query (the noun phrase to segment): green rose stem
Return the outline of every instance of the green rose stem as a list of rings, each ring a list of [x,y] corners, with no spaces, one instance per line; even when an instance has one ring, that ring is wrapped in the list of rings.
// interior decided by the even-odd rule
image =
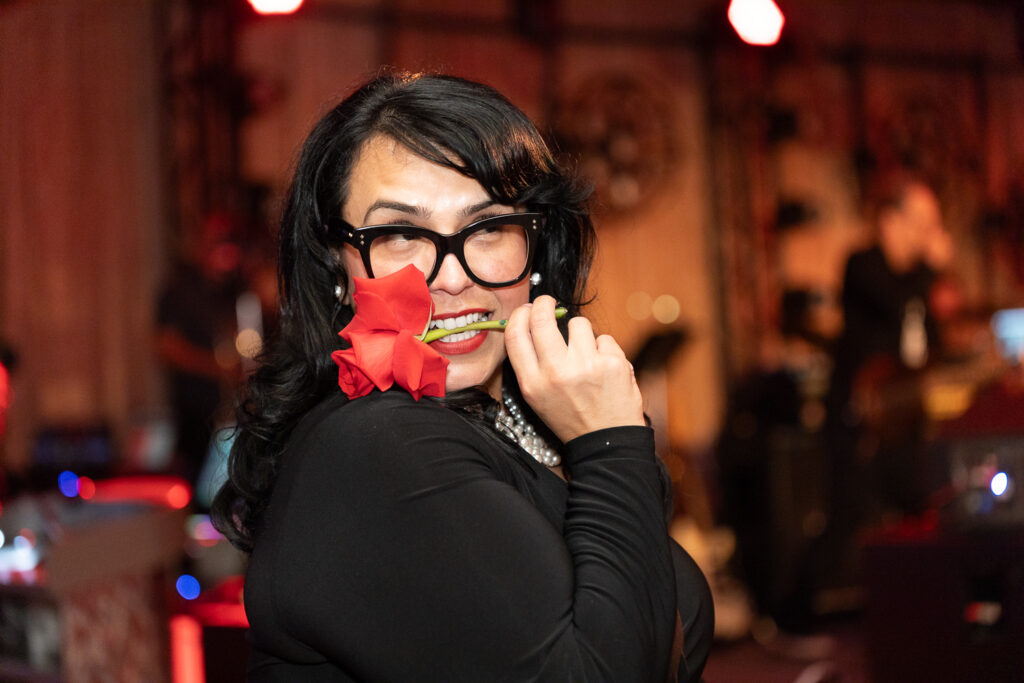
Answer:
[[[496,321],[488,320],[475,322],[464,326],[451,329],[436,328],[428,330],[422,335],[419,338],[426,343],[432,342],[449,335],[462,332],[474,330],[493,330],[504,331],[507,321],[505,319]],[[567,309],[563,307],[559,307],[555,309],[555,317],[559,319],[565,316]]]

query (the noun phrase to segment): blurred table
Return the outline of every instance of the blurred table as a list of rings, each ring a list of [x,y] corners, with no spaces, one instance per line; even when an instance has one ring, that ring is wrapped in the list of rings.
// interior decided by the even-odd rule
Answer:
[[[897,682],[960,683],[967,681],[1024,681],[1024,527],[1007,527],[965,531],[946,529],[931,521],[902,524],[873,535],[865,544],[864,567],[866,595],[865,632],[872,679],[877,683]]]
[[[111,680],[167,681],[169,671],[167,622],[169,573],[182,558],[185,511],[143,504],[108,504],[40,499],[20,507],[30,509],[39,524],[22,531],[33,537],[41,559],[35,568],[0,573],[0,681],[88,681]],[[2,521],[10,525],[15,506],[7,503]]]

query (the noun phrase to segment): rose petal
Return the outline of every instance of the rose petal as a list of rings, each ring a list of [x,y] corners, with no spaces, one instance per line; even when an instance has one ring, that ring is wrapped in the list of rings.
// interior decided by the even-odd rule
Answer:
[[[350,342],[350,348],[332,353],[332,358],[339,367],[339,385],[351,399],[369,394],[375,386],[384,392],[397,382],[417,400],[423,395],[444,396],[448,360],[419,339],[418,335],[428,326],[431,314],[431,299],[423,273],[411,265],[391,275],[375,279],[355,278],[355,316],[339,334]]]
[[[382,391],[389,389],[394,382],[393,365],[397,333],[388,331],[352,333],[352,341],[353,361],[362,372]]]
[[[394,349],[393,372],[395,382],[408,391],[417,401],[422,395],[443,397],[445,393],[445,379],[449,359],[438,353],[407,331],[403,331],[395,338]]]
[[[357,282],[357,288],[353,296],[356,312],[351,322],[342,331],[342,336],[347,339],[349,334],[356,331],[386,331],[397,332],[403,328],[389,301],[376,292],[366,292],[359,289],[361,285]]]
[[[354,358],[355,354],[352,348],[333,352],[331,357],[339,368],[339,386],[350,399],[361,397],[371,392],[375,385],[359,368]]]
[[[356,313],[380,326],[391,325],[391,321],[397,321],[396,325],[383,328],[390,329],[407,329],[419,335],[430,320],[431,312],[431,297],[423,273],[411,264],[386,277],[369,279],[355,278],[355,290]],[[363,311],[360,294],[371,294],[380,299],[366,301],[372,307],[372,311]],[[387,313],[378,308],[378,301],[391,310]],[[387,316],[386,324],[383,316]]]

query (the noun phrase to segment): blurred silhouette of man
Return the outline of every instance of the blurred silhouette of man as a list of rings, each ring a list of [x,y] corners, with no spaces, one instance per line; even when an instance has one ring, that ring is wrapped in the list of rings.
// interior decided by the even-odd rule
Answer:
[[[875,202],[876,244],[849,257],[843,278],[842,303],[844,327],[835,347],[834,364],[828,400],[828,422],[839,500],[849,505],[850,523],[857,524],[872,505],[892,508],[904,513],[919,513],[924,509],[926,493],[919,460],[924,424],[920,372],[935,353],[937,336],[928,301],[938,273],[947,267],[953,255],[952,240],[943,225],[940,204],[932,189],[917,177],[902,174],[885,178]]]
[[[846,262],[841,297],[844,325],[833,351],[833,369],[826,401],[824,442],[828,473],[828,520],[824,532],[813,542],[799,571],[794,597],[787,601],[781,626],[797,632],[813,629],[815,596],[823,587],[846,586],[859,582],[859,536],[868,525],[887,514],[910,515],[922,513],[927,505],[924,438],[925,420],[921,378],[924,367],[936,354],[937,334],[929,307],[931,289],[939,273],[947,267],[953,256],[952,238],[944,228],[939,200],[929,185],[914,175],[899,173],[883,177],[873,198],[874,242],[868,248],[852,253]]]

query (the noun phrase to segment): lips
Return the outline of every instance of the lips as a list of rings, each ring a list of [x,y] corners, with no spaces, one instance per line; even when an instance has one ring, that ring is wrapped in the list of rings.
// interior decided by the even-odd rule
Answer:
[[[480,347],[486,338],[487,332],[478,330],[469,330],[464,332],[451,334],[430,344],[435,350],[446,355],[456,355],[470,353]],[[491,312],[486,309],[468,309],[447,314],[440,314],[431,318],[430,329],[442,328],[447,329],[452,329],[464,326],[471,323],[489,319]]]

